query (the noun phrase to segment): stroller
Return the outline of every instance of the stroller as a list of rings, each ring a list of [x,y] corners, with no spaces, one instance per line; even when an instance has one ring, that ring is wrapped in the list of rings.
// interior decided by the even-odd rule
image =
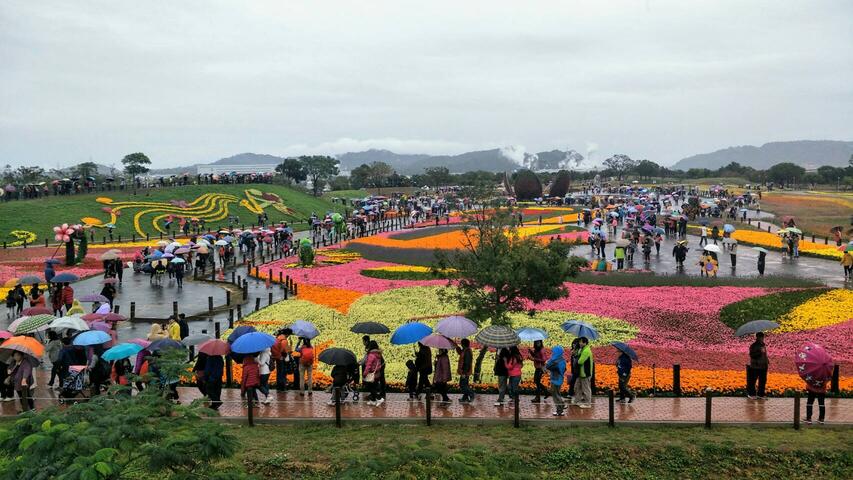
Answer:
[[[78,365],[68,366],[68,374],[62,384],[62,389],[59,395],[61,405],[71,400],[75,403],[77,398],[89,399],[84,392],[88,381],[88,374],[85,366]]]
[[[359,379],[359,364],[346,366],[334,366],[332,372],[333,383],[328,392],[332,393],[332,398],[326,403],[329,405],[335,405],[334,394],[334,388],[340,385],[341,389],[340,401],[344,405],[351,393],[353,403],[359,402],[360,393],[357,387]]]

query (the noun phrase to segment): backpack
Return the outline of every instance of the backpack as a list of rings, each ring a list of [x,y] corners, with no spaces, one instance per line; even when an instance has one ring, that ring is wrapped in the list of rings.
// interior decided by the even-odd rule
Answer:
[[[303,347],[300,351],[300,364],[305,365],[309,365],[313,363],[314,356],[314,352],[312,347]]]

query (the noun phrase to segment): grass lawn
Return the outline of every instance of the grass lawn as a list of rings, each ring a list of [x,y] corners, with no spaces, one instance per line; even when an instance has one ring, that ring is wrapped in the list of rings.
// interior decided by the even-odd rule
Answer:
[[[764,194],[760,203],[762,210],[774,213],[777,217],[792,216],[798,227],[807,234],[812,234],[822,237],[830,235],[830,229],[835,226],[844,226],[846,231],[850,224],[850,216],[853,211],[853,195],[840,193],[796,192],[769,192]],[[782,222],[777,220],[777,224]]]
[[[369,195],[367,191],[363,189],[358,190],[344,190],[325,192],[322,197],[327,200],[331,201],[332,198],[347,199],[361,199]]]
[[[350,425],[338,430],[331,425],[295,425],[233,426],[233,433],[241,440],[237,455],[232,461],[241,463],[252,473],[262,478],[496,478],[756,478],[848,478],[853,464],[853,438],[846,429],[805,429],[719,427],[709,430],[696,427],[635,426],[631,427],[523,427],[519,429],[493,425],[437,425],[430,427],[415,425]]]
[[[261,184],[245,185],[204,185],[142,190],[136,195],[129,190],[44,198],[40,199],[0,203],[0,240],[13,241],[7,236],[11,230],[21,229],[37,233],[37,243],[43,243],[46,237],[53,243],[52,227],[64,223],[80,223],[83,217],[94,217],[108,223],[110,216],[101,209],[106,206],[94,200],[99,197],[109,197],[115,202],[168,202],[172,200],[191,202],[201,195],[208,193],[230,194],[240,199],[245,199],[244,190],[251,189],[274,193],[280,197],[284,205],[295,211],[295,215],[285,214],[269,206],[265,210],[272,222],[302,220],[310,216],[312,211],[321,214],[333,208],[331,203],[321,198],[316,198],[293,189],[279,185]],[[226,216],[222,220],[210,221],[206,225],[213,227],[227,224],[227,214],[237,215],[242,223],[249,225],[257,221],[257,216],[236,201],[228,204]],[[140,208],[125,209],[118,218],[113,234],[128,239],[135,233],[133,218]],[[150,222],[154,213],[144,216],[140,223],[149,234],[157,235]],[[98,241],[106,230],[95,229],[95,236]]]

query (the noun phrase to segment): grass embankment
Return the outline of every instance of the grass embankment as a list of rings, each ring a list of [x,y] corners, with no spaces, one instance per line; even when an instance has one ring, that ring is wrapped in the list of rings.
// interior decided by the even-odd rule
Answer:
[[[850,216],[853,211],[853,194],[808,192],[768,192],[763,195],[760,203],[762,210],[770,212],[777,216],[776,224],[781,224],[781,217],[792,216],[799,228],[809,235],[813,234],[822,237],[830,235],[830,229],[836,226],[842,226],[849,229]]]
[[[255,189],[265,193],[274,193],[280,197],[284,205],[294,211],[294,215],[285,214],[270,206],[264,209],[272,222],[303,220],[313,212],[320,214],[334,208],[344,209],[339,204],[335,207],[327,201],[284,186],[267,184],[247,184],[243,185],[203,185],[140,190],[135,196],[131,190],[63,196],[0,203],[0,240],[14,241],[7,237],[10,231],[19,229],[34,232],[37,236],[36,243],[43,243],[46,237],[53,243],[53,227],[65,223],[81,223],[82,217],[94,217],[108,224],[111,216],[102,210],[109,205],[96,202],[97,197],[108,197],[115,202],[151,202],[168,203],[173,200],[192,202],[203,194],[212,193],[233,195],[238,200],[227,203],[227,209],[216,209],[224,214],[221,219],[207,221],[207,226],[214,227],[227,224],[227,215],[236,215],[242,223],[249,225],[257,222],[257,215],[240,204],[240,200],[246,199],[245,190]],[[113,232],[114,237],[130,238],[133,233],[139,236],[134,227],[134,216],[145,207],[123,209]],[[151,212],[139,220],[143,230],[153,235],[158,235],[152,225],[152,218],[161,213]],[[97,239],[106,232],[101,229],[95,229]],[[306,228],[305,225],[294,225],[299,228]]]
[[[753,320],[762,319],[774,321],[791,311],[795,307],[809,300],[825,293],[830,290],[825,288],[819,288],[806,290],[781,292],[768,295],[750,298],[727,305],[720,310],[720,320],[731,328],[736,329],[745,323]]]
[[[486,478],[662,478],[845,478],[853,467],[853,437],[845,430],[808,428],[798,432],[791,429],[722,427],[710,430],[688,427],[526,427],[515,429],[507,426],[439,425],[433,426],[371,425],[347,426],[341,430],[321,425],[233,427],[241,444],[234,462],[240,462],[252,473],[262,478]]]

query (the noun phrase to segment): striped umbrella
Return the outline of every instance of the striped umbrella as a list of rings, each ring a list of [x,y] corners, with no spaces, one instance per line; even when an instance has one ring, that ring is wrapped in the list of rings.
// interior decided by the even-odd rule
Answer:
[[[54,316],[46,314],[38,314],[40,315],[31,316],[17,325],[14,332],[17,335],[27,334],[47,330],[51,322],[55,320]]]
[[[475,337],[475,341],[482,345],[497,348],[504,348],[518,345],[521,341],[517,333],[507,326],[494,325],[490,325],[479,332]]]

